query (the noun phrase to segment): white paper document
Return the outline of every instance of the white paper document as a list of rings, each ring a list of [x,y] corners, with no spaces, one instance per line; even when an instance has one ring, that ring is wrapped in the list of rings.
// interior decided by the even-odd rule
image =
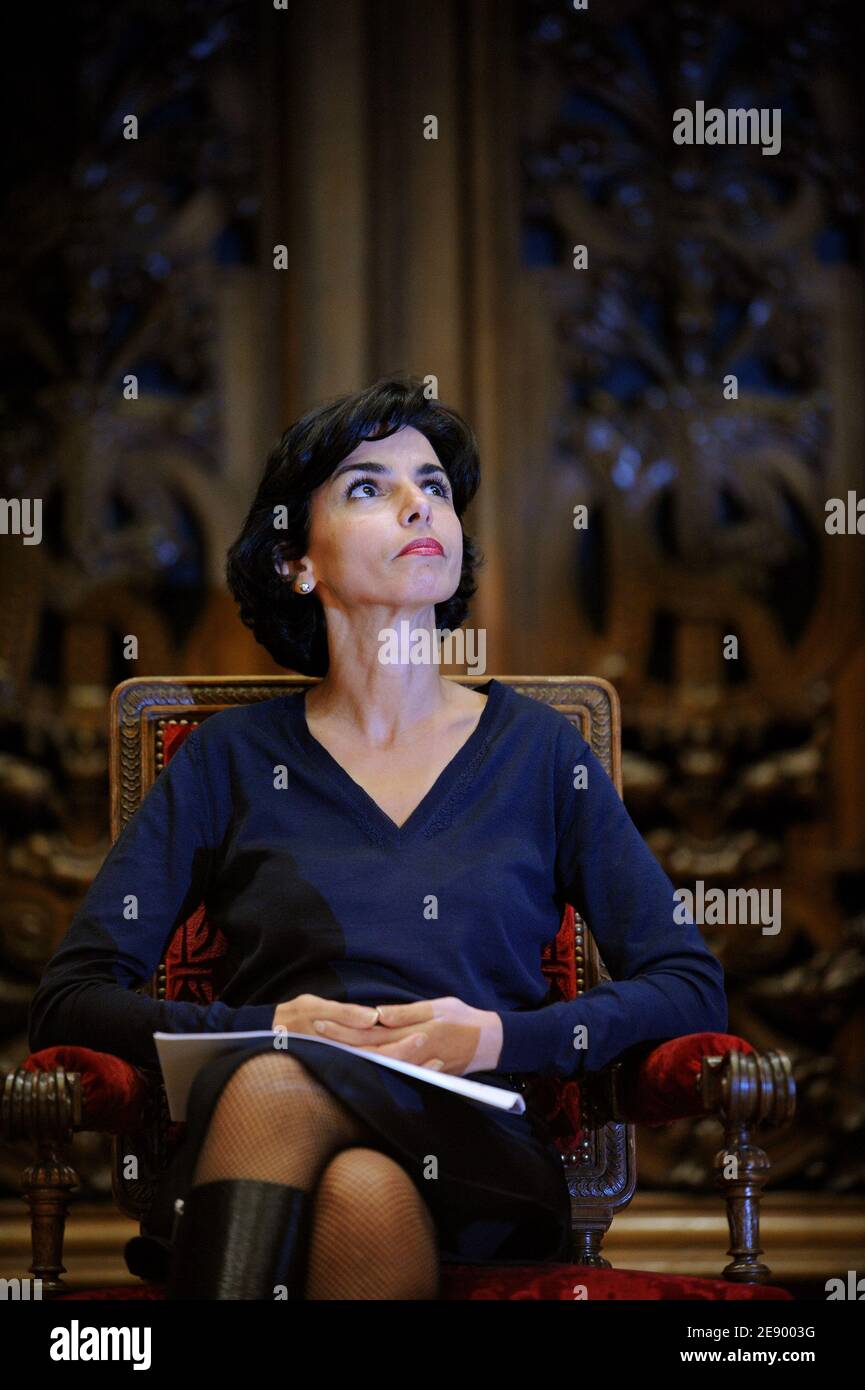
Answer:
[[[194,1079],[201,1066],[215,1056],[231,1051],[237,1044],[249,1039],[287,1037],[351,1052],[375,1065],[389,1067],[433,1085],[512,1113],[521,1114],[525,1112],[525,1102],[519,1092],[474,1081],[468,1077],[445,1074],[408,1062],[358,1049],[335,1041],[286,1030],[260,1030],[247,1032],[201,1033],[177,1033],[153,1032],[165,1085],[171,1121],[185,1121],[188,1096]]]

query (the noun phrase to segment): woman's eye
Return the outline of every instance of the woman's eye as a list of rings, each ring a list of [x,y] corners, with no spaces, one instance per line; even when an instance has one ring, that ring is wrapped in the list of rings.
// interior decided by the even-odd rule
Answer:
[[[355,490],[360,487],[374,487],[372,480],[367,479],[365,480],[359,480],[349,485],[345,492],[344,496],[349,497],[353,495]]]

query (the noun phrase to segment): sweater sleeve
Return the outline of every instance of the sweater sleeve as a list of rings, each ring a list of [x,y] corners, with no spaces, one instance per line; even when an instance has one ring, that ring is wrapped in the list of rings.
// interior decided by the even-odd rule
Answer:
[[[575,1000],[544,1005],[533,1010],[502,1012],[503,1042],[497,1068],[522,1072],[551,1072],[570,1077],[601,1070],[633,1045],[709,1031],[726,1032],[728,1018],[723,966],[709,950],[693,921],[681,921],[683,911],[674,898],[674,887],[638,831],[602,765],[576,730],[562,730],[557,744],[558,824],[555,870],[558,900],[572,905],[589,926],[611,980],[600,983]],[[585,767],[585,786],[574,771]]]
[[[275,1005],[261,1004],[233,1008],[217,1002],[210,1005],[158,1000],[132,991],[152,977],[175,929],[201,902],[209,881],[215,851],[221,837],[198,762],[197,731],[193,730],[162,770],[110,850],[74,916],[64,939],[48,964],[28,1010],[28,1041],[31,1052],[59,1045],[77,1045],[112,1054],[138,1065],[159,1068],[153,1032],[224,1032],[271,1028]]]

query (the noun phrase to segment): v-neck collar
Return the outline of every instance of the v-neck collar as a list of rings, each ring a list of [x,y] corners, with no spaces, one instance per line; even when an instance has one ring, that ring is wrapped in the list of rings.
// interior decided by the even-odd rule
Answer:
[[[488,696],[476,726],[466,741],[457,751],[403,824],[399,827],[369,794],[343,767],[310,731],[306,715],[306,691],[284,697],[296,712],[294,731],[302,748],[310,759],[345,798],[368,832],[379,842],[399,846],[424,828],[429,835],[445,817],[447,804],[470,778],[485,753],[497,713],[508,687],[494,678],[475,688]]]

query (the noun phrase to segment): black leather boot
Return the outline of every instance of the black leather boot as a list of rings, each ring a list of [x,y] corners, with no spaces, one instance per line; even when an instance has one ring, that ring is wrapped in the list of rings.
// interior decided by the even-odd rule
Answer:
[[[192,1186],[186,1197],[175,1235],[166,1299],[258,1300],[303,1299],[312,1201],[311,1194],[292,1186],[254,1179],[225,1179]]]

